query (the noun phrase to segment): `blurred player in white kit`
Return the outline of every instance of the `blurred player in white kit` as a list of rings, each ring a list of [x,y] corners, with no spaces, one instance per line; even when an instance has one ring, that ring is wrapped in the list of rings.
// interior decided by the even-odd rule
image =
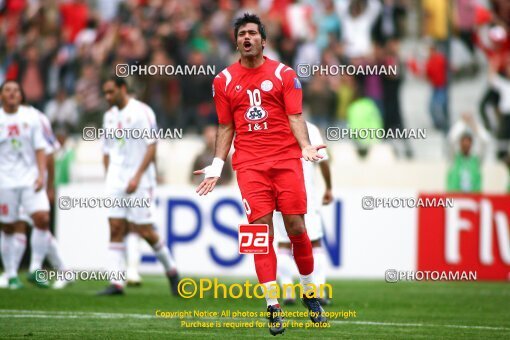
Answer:
[[[32,254],[28,277],[29,281],[34,283],[41,287],[49,286],[46,280],[36,280],[36,271],[41,269],[45,257],[49,256],[53,263],[57,263],[57,269],[62,262],[59,255],[57,243],[49,229],[49,201],[45,190],[46,160],[46,153],[50,147],[44,136],[44,130],[40,112],[30,106],[22,106],[22,93],[20,85],[16,81],[8,80],[1,85],[0,92],[2,106],[0,110],[0,153],[2,157],[0,164],[0,226],[2,230],[0,245],[0,250],[9,288],[16,289],[23,287],[17,272],[26,247],[26,226],[24,220],[31,220],[34,227],[31,239],[31,250]]]
[[[104,137],[104,163],[106,171],[106,184],[109,197],[116,198],[129,198],[152,199],[152,195],[156,182],[155,156],[156,152],[156,139],[144,138],[135,139],[128,136],[119,139]],[[173,294],[178,296],[177,287],[179,281],[175,262],[168,248],[161,239],[154,228],[152,210],[148,207],[115,207],[109,209],[110,241],[109,249],[110,271],[124,271],[126,267],[126,236],[129,230],[134,230],[149,243],[158,259],[164,267]],[[105,97],[111,108],[104,114],[103,127],[106,131],[114,131],[118,129],[138,129],[147,131],[157,128],[155,114],[149,106],[129,96],[125,80],[121,78],[113,78],[104,82],[103,89]],[[114,295],[123,294],[125,282],[120,280],[113,280],[109,286],[98,294],[103,295]]]
[[[322,222],[320,214],[320,208],[321,204],[326,205],[332,202],[333,198],[331,189],[332,187],[328,155],[324,148],[318,151],[323,157],[317,163],[302,161],[306,192],[307,192],[307,214],[305,214],[305,223],[309,237],[312,243],[312,248],[314,256],[314,283],[318,289],[321,284],[325,284],[326,279],[325,266],[325,255],[321,240],[323,236]],[[291,243],[287,235],[283,221],[282,214],[276,210],[273,217],[273,221],[278,242],[278,277],[281,285],[293,285],[293,277],[297,277],[298,273],[297,268],[292,255],[292,250]],[[318,128],[310,122],[306,122],[307,126],[311,145],[320,145],[325,144]],[[317,194],[316,171],[317,164],[319,166],[326,185],[326,189],[321,201]],[[282,303],[289,305],[296,302],[291,296],[292,287],[288,286],[286,297]],[[325,305],[329,303],[328,297],[320,297],[321,304]]]

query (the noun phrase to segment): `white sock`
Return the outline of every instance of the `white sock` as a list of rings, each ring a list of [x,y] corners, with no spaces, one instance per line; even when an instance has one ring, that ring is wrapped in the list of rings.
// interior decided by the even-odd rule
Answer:
[[[32,273],[37,270],[41,269],[44,260],[48,253],[50,242],[52,236],[49,230],[41,230],[33,227],[31,238],[31,259],[29,268],[29,272]]]
[[[14,265],[15,261],[14,260],[14,234],[8,234],[2,231],[1,234],[0,245],[0,249],[2,261],[7,278],[9,279],[17,276],[17,271]]]
[[[261,284],[266,287],[266,292],[265,297],[267,305],[268,306],[274,305],[278,304],[278,299],[270,296],[276,296],[276,290],[275,285],[277,285],[277,281],[271,281]]]
[[[14,233],[13,236],[13,243],[14,247],[13,251],[14,261],[14,267],[17,273],[21,262],[26,249],[27,239],[26,234],[22,233]]]
[[[176,270],[176,263],[167,246],[161,241],[160,241],[153,246],[152,247],[156,256],[160,262],[161,262],[165,269],[166,274],[174,274]]]
[[[297,298],[297,297],[292,295],[293,290],[291,286],[289,286],[293,284],[293,277],[295,277],[297,272],[296,266],[293,258],[291,249],[283,248],[278,248],[278,261],[277,265],[278,271],[278,277],[283,290],[283,285],[289,285],[282,293],[281,297],[286,299]]]
[[[314,273],[313,271],[316,287],[319,291],[321,285],[325,284],[326,280],[325,263],[325,255],[324,250],[321,245],[321,247],[313,247],[314,263]]]
[[[126,249],[127,267],[127,271],[139,274],[138,273],[138,269],[140,260],[140,256],[139,241],[140,237],[138,233],[134,232],[129,232],[125,238]]]
[[[48,259],[53,268],[59,271],[63,271],[66,269],[63,261],[59,251],[58,244],[54,236],[51,236],[49,247],[48,255]]]
[[[311,274],[307,275],[301,275],[300,273],[300,282],[303,288],[303,292],[305,295],[308,291],[313,289],[313,285],[308,285],[310,284],[314,284],[313,271]],[[316,291],[318,291],[317,289],[316,287]]]
[[[109,270],[116,274],[120,272],[125,271],[125,246],[123,242],[110,242],[109,249],[110,266]],[[110,283],[118,286],[123,287],[125,283],[123,280],[117,279],[119,280],[111,280]],[[116,275],[112,274],[112,276],[120,278],[120,275]]]

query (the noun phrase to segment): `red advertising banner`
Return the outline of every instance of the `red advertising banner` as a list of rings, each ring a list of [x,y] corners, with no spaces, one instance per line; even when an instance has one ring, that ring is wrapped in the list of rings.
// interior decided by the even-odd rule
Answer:
[[[419,197],[424,200],[452,198],[453,202],[452,206],[438,207],[418,207],[418,260],[417,267],[418,271],[477,271],[477,280],[510,280],[510,196],[496,195],[456,194],[424,194]]]

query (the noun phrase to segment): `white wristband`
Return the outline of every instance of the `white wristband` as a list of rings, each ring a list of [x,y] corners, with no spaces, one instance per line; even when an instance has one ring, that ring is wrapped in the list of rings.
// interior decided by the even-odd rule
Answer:
[[[224,163],[224,161],[219,158],[215,157],[211,165],[206,167],[205,170],[205,178],[220,177]]]

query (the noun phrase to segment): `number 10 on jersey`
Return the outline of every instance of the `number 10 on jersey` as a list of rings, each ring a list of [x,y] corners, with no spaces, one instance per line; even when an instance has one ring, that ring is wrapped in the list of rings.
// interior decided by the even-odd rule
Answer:
[[[252,91],[247,89],[247,93],[250,101],[250,107],[246,113],[246,118],[248,121],[248,131],[252,131],[267,130],[268,128],[267,122],[263,121],[267,118],[267,112],[261,105],[261,94],[259,89],[255,89]]]

